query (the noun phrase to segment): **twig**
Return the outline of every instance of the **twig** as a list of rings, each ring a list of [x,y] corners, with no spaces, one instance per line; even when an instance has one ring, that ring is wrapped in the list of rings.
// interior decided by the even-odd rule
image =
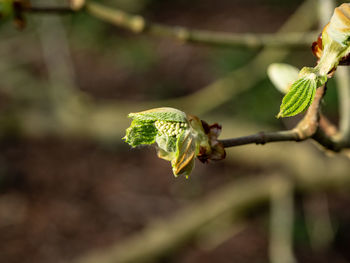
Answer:
[[[316,35],[315,33],[289,33],[281,35],[271,34],[241,34],[217,32],[202,30],[195,30],[177,26],[169,26],[150,22],[140,15],[133,15],[121,10],[110,8],[94,2],[87,2],[85,8],[88,13],[115,26],[129,30],[136,33],[147,33],[151,35],[168,37],[185,42],[199,43],[203,44],[236,47],[259,48],[264,46],[286,48],[300,48],[310,46]]]
[[[315,133],[312,137],[312,138],[325,148],[334,152],[338,152],[347,147],[346,145],[340,142],[333,137],[332,136],[328,136],[326,132],[319,127]]]
[[[230,139],[223,140],[219,141],[226,147],[230,147],[248,144],[254,143],[259,144],[264,144],[269,142],[290,141],[302,141],[310,138],[314,135],[317,130],[319,121],[319,112],[320,106],[325,90],[325,86],[321,86],[323,87],[318,88],[316,92],[315,98],[312,104],[309,108],[305,116],[298,124],[294,129],[286,131],[268,132],[269,133],[261,132],[253,135]]]
[[[315,98],[306,115],[298,124],[295,128],[287,131],[267,132],[262,132],[252,135],[242,137],[220,140],[220,141],[226,148],[254,143],[257,144],[263,144],[271,142],[290,141],[295,141],[297,142],[312,139],[327,149],[336,152],[338,152],[345,148],[349,148],[350,146],[347,140],[340,140],[336,133],[336,129],[323,115],[320,121],[320,109],[321,103],[325,90],[325,86],[322,87],[318,88],[316,92]]]
[[[320,121],[320,109],[321,103],[325,90],[325,86],[322,87],[318,88],[316,92],[315,98],[307,113],[294,129],[285,131],[269,132],[262,132],[252,135],[222,140],[220,141],[226,148],[255,143],[256,144],[263,144],[271,142],[291,141],[300,142],[311,138],[327,149],[332,151],[337,152],[350,147],[347,141],[339,140],[335,133],[337,129],[322,116]]]
[[[338,132],[338,128],[332,123],[322,114],[320,114],[319,126],[322,131],[329,137],[331,137],[335,136]]]
[[[231,147],[249,144],[253,143],[258,144],[263,144],[271,142],[292,141],[298,141],[298,137],[297,133],[293,130],[287,130],[289,131],[267,132],[260,132],[256,134],[241,137],[229,139],[221,140],[220,141],[224,146],[225,147]]]
[[[266,46],[277,48],[302,48],[309,47],[317,35],[317,32],[301,33],[287,33],[282,35],[270,34],[264,34],[246,33],[242,34],[223,32],[216,32],[204,30],[196,30],[178,26],[169,26],[148,21],[143,16],[130,14],[122,10],[110,8],[98,3],[92,2],[87,2],[84,9],[90,14],[104,21],[114,25],[131,31],[135,33],[147,33],[151,35],[168,37],[185,42],[200,43],[202,44],[233,47],[258,48]],[[77,11],[69,7],[52,7],[24,6],[21,11],[33,13],[48,14],[70,14]]]

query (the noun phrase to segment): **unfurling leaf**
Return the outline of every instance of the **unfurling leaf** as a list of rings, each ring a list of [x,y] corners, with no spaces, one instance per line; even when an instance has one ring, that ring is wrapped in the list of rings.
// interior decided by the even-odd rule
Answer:
[[[170,161],[172,166],[175,177],[182,175],[187,178],[190,174],[194,166],[196,156],[201,156],[202,160],[204,158],[209,159],[215,152],[215,159],[219,159],[219,152],[224,159],[224,150],[220,143],[212,138],[206,133],[200,120],[196,116],[187,115],[183,112],[172,108],[157,108],[136,113],[130,113],[129,116],[133,120],[130,126],[126,131],[125,141],[133,147],[145,144],[157,144],[158,157]],[[211,145],[215,143],[213,146],[213,151]]]
[[[186,114],[183,112],[179,110],[173,108],[167,107],[163,107],[161,108],[157,108],[144,111],[136,113],[129,113],[128,117],[142,121],[147,121],[151,122],[158,121],[179,122],[186,123],[187,121]]]
[[[315,78],[304,78],[306,77],[300,79],[293,83],[288,93],[283,97],[282,103],[280,107],[280,111],[277,117],[288,117],[293,116],[302,112],[307,109],[309,105],[310,105],[314,98],[317,86],[317,82]]]
[[[133,147],[144,144],[151,144],[155,142],[155,138],[157,134],[157,131],[152,122],[143,122],[136,119],[134,121],[133,119],[131,126],[127,129],[125,139],[126,142]]]
[[[194,166],[194,164],[195,158],[198,153],[197,149],[196,140],[195,136],[192,135],[190,130],[186,130],[181,133],[177,141],[175,158],[171,161],[172,166],[174,175],[183,175],[188,176],[191,172]]]
[[[312,44],[313,52],[319,59],[318,65],[315,67],[320,75],[326,75],[330,72],[335,70],[339,64],[344,65],[349,64],[350,42],[350,3],[344,3],[335,9],[330,21],[323,29],[321,37],[319,37],[317,41]]]
[[[343,4],[336,8],[335,9],[330,21],[330,22],[326,28],[325,26],[325,30],[331,39],[335,41],[344,45],[348,45],[349,43],[350,29],[350,3],[343,3]]]

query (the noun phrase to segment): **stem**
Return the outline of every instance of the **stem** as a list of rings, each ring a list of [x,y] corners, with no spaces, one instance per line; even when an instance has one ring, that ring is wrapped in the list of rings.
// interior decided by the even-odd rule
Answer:
[[[326,76],[332,69],[338,65],[339,61],[339,55],[344,48],[340,46],[341,45],[334,41],[331,41],[331,43],[326,45],[321,57],[316,67],[314,68],[317,70],[318,74],[322,76]]]
[[[135,33],[146,33],[157,36],[168,37],[185,42],[199,43],[203,44],[236,47],[259,48],[264,46],[284,48],[299,48],[309,46],[315,38],[315,33],[291,33],[279,35],[271,34],[241,34],[218,32],[214,32],[203,30],[195,30],[177,26],[170,26],[149,22],[144,17],[137,15],[133,15],[117,9],[113,9],[94,2],[88,2],[86,5],[86,11],[90,14],[104,21],[112,24],[115,26],[129,30]]]
[[[261,132],[253,135],[223,140],[220,141],[226,148],[236,146],[249,144],[253,143],[258,144],[264,144],[269,142],[290,141],[297,141],[295,142],[306,140],[312,137],[316,132],[318,128],[319,124],[319,114],[320,106],[325,90],[325,85],[324,85],[317,89],[314,100],[303,119],[301,120],[295,128],[287,131],[283,131],[271,132],[267,133]]]
[[[266,132],[260,132],[256,134],[241,137],[223,140],[220,140],[224,147],[226,148],[230,147],[243,145],[255,143],[256,144],[263,144],[271,142],[290,141],[300,141],[296,132],[297,131],[291,130],[286,131],[270,132],[264,133]]]

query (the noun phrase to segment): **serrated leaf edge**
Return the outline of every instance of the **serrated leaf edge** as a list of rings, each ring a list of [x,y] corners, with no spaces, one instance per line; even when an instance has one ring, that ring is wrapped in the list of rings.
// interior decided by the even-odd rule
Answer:
[[[290,91],[286,94],[282,101],[282,103],[280,107],[280,111],[277,118],[284,117],[289,117],[294,116],[304,111],[312,102],[315,95],[316,87],[316,80],[311,78],[302,78],[293,84]]]

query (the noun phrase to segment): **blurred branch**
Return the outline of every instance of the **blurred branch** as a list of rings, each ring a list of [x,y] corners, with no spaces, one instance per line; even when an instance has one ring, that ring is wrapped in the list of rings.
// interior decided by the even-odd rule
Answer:
[[[338,67],[338,68],[335,74],[336,75],[336,79],[338,91],[339,103],[340,116],[339,133],[335,137],[336,140],[341,142],[350,147],[350,77],[349,79],[350,70],[346,67]]]
[[[293,194],[292,183],[285,179],[281,180],[278,178],[274,184],[271,195],[271,199],[270,204],[271,204],[270,213],[270,234],[269,253],[270,263],[292,263],[296,262],[293,253],[293,223],[294,219]]]
[[[81,100],[77,100],[76,95],[80,93],[76,90],[76,77],[66,33],[60,17],[43,16],[37,19],[41,22],[37,27],[43,53],[43,59],[44,59],[48,75],[49,85],[47,88],[48,96],[48,109],[51,113],[54,119],[58,121],[62,118],[66,123],[72,122],[74,123],[78,117]],[[45,0],[50,4],[56,4],[59,0]]]
[[[333,124],[322,114],[320,114],[320,118],[319,123],[320,129],[329,137],[333,138],[338,132],[338,128]]]
[[[185,42],[199,43],[203,44],[236,47],[259,48],[264,46],[286,48],[292,48],[309,47],[314,40],[317,33],[287,33],[282,35],[268,34],[242,34],[215,32],[202,30],[195,30],[177,26],[168,26],[147,21],[144,17],[137,15],[133,15],[117,9],[113,9],[91,1],[86,3],[86,11],[96,17],[115,26],[123,28],[134,32],[135,33],[146,33],[151,35],[168,37]]]
[[[248,227],[249,223],[245,219],[240,217],[238,218],[234,218],[235,214],[234,216],[229,210],[227,214],[223,215],[202,227],[196,235],[196,241],[195,243],[200,249],[208,251],[212,251],[233,237],[242,232]]]
[[[304,198],[303,202],[305,218],[311,245],[314,251],[317,252],[321,249],[328,248],[332,242],[335,236],[335,231],[332,225],[331,215],[329,209],[328,199],[326,193],[319,193],[314,195]]]
[[[272,63],[282,61],[291,52],[287,49],[280,49],[265,47],[254,59],[246,64],[242,67],[230,73],[226,76],[216,81],[194,93],[174,99],[165,99],[165,100],[142,103],[118,102],[118,105],[129,112],[155,107],[159,107],[159,105],[165,105],[181,109],[186,112],[190,112],[196,115],[200,115],[204,113],[209,112],[226,102],[241,92],[250,89],[260,80],[266,78],[266,68]],[[302,4],[279,29],[276,35],[283,35],[288,32],[305,31],[311,28],[317,20],[316,12],[314,12],[315,0],[305,0]],[[207,102],[210,98],[210,103]]]
[[[33,13],[44,14],[60,14],[58,15],[67,14],[71,14],[75,12],[75,11],[68,7],[47,7],[31,6],[27,6],[29,7],[25,7],[22,11]]]
[[[231,33],[217,32],[202,30],[196,30],[178,26],[169,26],[151,22],[139,15],[133,15],[121,10],[109,7],[89,0],[85,5],[86,12],[104,21],[114,25],[136,33],[145,33],[156,36],[169,37],[184,42],[199,43],[203,44],[233,47],[260,48],[266,46],[277,48],[300,48],[309,47],[317,35],[317,33],[287,33],[278,35],[274,34],[259,34],[247,33],[243,34]],[[68,7],[42,7],[28,6],[21,9],[24,11],[34,13],[61,14],[72,13],[76,11]]]
[[[240,210],[268,200],[276,178],[276,176],[269,176],[265,177],[247,179],[229,184],[212,194],[207,198],[196,203],[179,212],[166,220],[155,222],[139,234],[121,243],[93,254],[88,254],[75,262],[80,263],[95,263],[99,262],[108,263],[146,262],[153,261],[167,254],[176,248],[180,247],[191,239],[204,226],[216,219],[227,212],[236,213],[240,213]]]
[[[232,182],[217,191],[204,200],[200,200],[194,205],[188,207],[169,218],[157,221],[147,227],[140,233],[134,236],[112,246],[95,252],[90,252],[74,262],[79,263],[94,263],[98,262],[111,263],[147,262],[156,260],[188,242],[193,238],[202,227],[224,214],[230,212],[237,215],[241,215],[253,208],[256,204],[266,203],[271,195],[273,187],[276,187],[276,182],[280,182],[287,179],[275,175],[273,176],[261,176],[248,179],[247,178]],[[327,163],[327,170],[322,164],[318,167],[310,167],[308,176],[304,177],[305,172],[301,175],[291,179],[299,191],[308,192],[318,190],[331,189],[336,186],[343,188],[348,188],[350,184],[350,178],[348,175],[348,165],[340,166],[336,163]],[[296,169],[298,166],[293,163]],[[314,158],[309,156],[309,160]]]
[[[318,0],[318,4],[319,22],[319,28],[321,32],[323,28],[324,27],[328,24],[331,17],[335,8],[336,8],[336,4],[334,0]]]
[[[268,48],[266,47],[250,62],[241,68],[232,72],[225,77],[216,81],[204,88],[198,91],[188,95],[174,99],[168,99],[157,101],[132,103],[120,101],[107,106],[108,110],[123,111],[125,116],[129,112],[155,107],[159,107],[159,105],[165,105],[181,109],[188,112],[198,115],[208,112],[230,99],[237,94],[252,87],[258,81],[266,76],[266,69],[268,65],[274,62],[282,61],[291,51],[284,49]],[[288,19],[281,27],[276,34],[276,36],[283,36],[290,32],[306,31],[312,27],[316,21],[317,16],[314,11],[315,0],[306,0]],[[303,35],[298,35],[295,40],[298,41],[303,39]],[[207,102],[210,97],[210,103]]]

